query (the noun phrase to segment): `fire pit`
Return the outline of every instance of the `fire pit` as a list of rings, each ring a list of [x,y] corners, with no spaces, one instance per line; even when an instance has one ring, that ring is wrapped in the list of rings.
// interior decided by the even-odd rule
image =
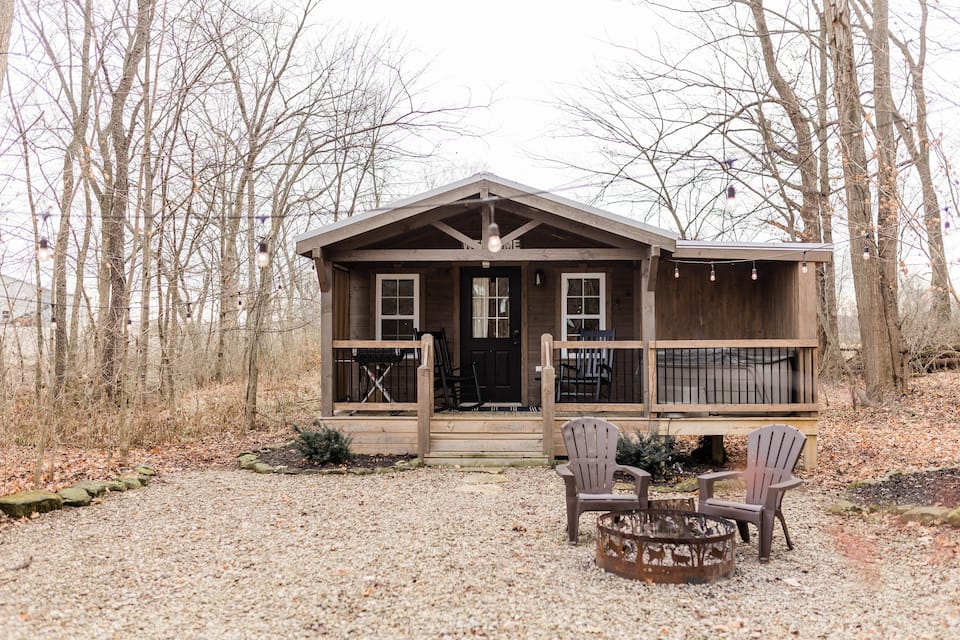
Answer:
[[[731,575],[734,569],[734,525],[723,519],[693,512],[673,510],[637,510],[603,514],[598,519],[596,564],[605,570],[625,577],[659,583],[703,583]]]

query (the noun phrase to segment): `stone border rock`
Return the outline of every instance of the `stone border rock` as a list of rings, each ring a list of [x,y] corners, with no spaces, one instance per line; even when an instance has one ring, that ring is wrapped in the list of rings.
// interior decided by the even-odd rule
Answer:
[[[933,505],[904,505],[872,503],[863,506],[848,500],[842,500],[828,506],[825,511],[833,515],[857,515],[886,514],[896,517],[902,523],[916,522],[924,526],[945,525],[960,528],[960,507],[952,508]],[[866,481],[859,481],[848,486],[848,490],[874,484],[879,484],[895,476],[904,475],[909,472],[889,471],[880,480]],[[920,473],[942,471],[942,468],[933,467],[915,470],[908,473]]]
[[[290,445],[292,441],[262,447],[254,451],[241,453],[237,458],[238,468],[259,473],[274,473],[288,475],[367,475],[399,472],[413,470],[423,466],[422,461],[419,457],[409,461],[399,461],[390,467],[375,467],[353,466],[324,469],[307,468],[303,469],[284,465],[278,466],[272,466],[260,460],[259,455],[273,451]]]
[[[135,489],[145,486],[156,476],[156,471],[147,465],[138,465],[133,468],[133,473],[125,474],[109,481],[84,480],[73,485],[55,492],[40,490],[25,491],[0,497],[0,512],[14,518],[28,518],[34,515],[59,509],[65,506],[79,507],[97,503],[95,500],[109,491],[123,491]]]

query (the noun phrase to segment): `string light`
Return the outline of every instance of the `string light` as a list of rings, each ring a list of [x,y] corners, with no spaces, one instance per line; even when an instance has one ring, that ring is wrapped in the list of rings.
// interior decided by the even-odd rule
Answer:
[[[491,252],[496,253],[502,249],[502,244],[498,225],[494,222],[490,223],[488,233],[488,248]]]
[[[726,200],[725,207],[728,212],[734,209],[736,205],[736,189],[733,185],[729,185],[726,191]]]
[[[53,332],[56,332],[57,326],[55,303],[50,305],[51,310],[51,314],[50,327]]]
[[[758,279],[758,275],[756,267],[754,262],[752,267],[751,274],[751,280],[755,281]]]
[[[678,265],[675,265],[674,274],[674,278],[679,280],[680,274]]]
[[[871,237],[870,232],[866,232],[864,238],[864,245],[863,252],[862,256],[865,261],[870,259],[870,245]]]
[[[39,240],[37,254],[38,259],[42,262],[47,262],[52,258],[53,252],[47,239],[44,237]]]
[[[261,269],[265,268],[269,265],[270,259],[269,252],[265,241],[261,240],[259,243],[257,253],[257,264]]]
[[[804,274],[808,273],[808,267],[806,259],[806,251],[804,251],[803,254],[802,259],[801,270]]]
[[[716,280],[716,275],[713,263],[711,263],[710,276],[710,281],[713,282]]]

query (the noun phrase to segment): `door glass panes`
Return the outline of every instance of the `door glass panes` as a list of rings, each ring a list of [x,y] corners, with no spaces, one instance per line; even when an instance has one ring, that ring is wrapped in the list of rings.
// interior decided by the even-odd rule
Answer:
[[[472,315],[471,322],[473,338],[505,338],[509,337],[510,326],[509,277],[474,277],[472,281]]]

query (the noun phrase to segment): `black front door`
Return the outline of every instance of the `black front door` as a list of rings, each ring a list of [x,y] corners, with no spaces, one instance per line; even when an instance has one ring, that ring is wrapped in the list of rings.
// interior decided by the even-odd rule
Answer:
[[[520,267],[515,267],[481,268],[461,269],[461,366],[468,367],[471,362],[476,363],[483,402],[519,403],[521,399],[521,364]]]

